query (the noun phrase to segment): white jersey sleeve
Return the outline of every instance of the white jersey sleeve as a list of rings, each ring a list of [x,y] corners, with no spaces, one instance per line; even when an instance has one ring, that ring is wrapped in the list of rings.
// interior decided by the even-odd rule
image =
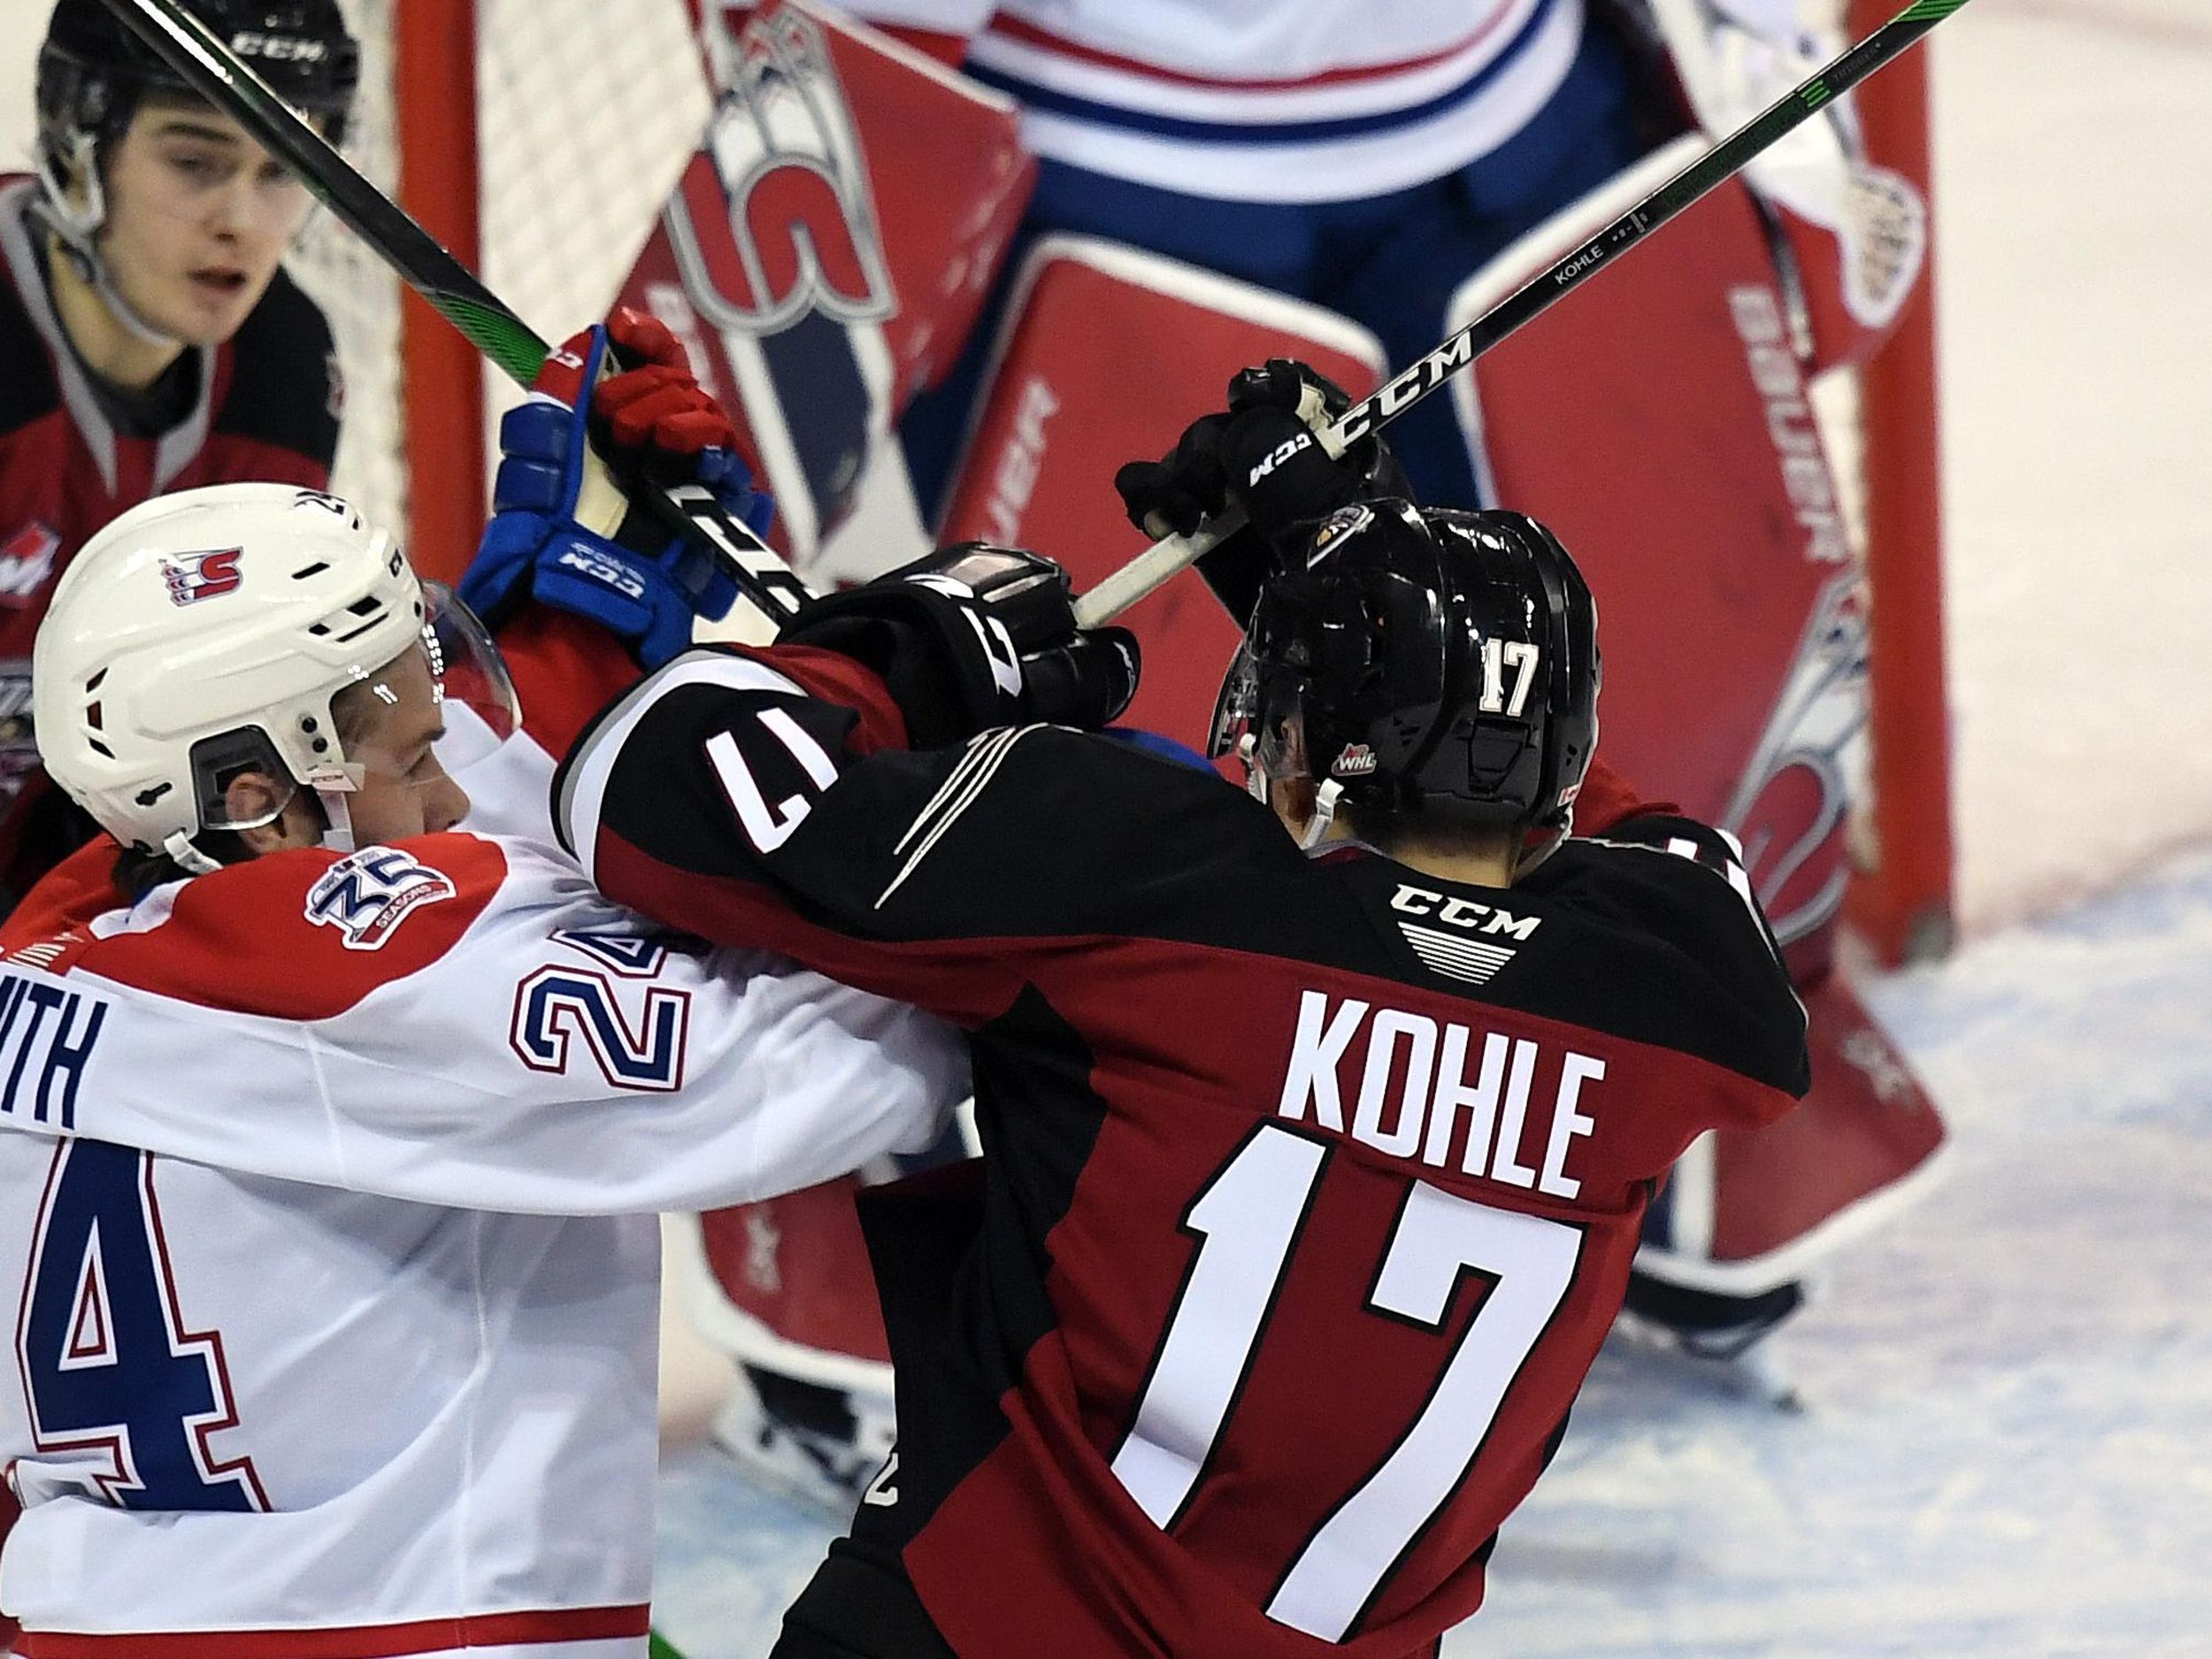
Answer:
[[[583,1215],[712,1208],[813,1184],[885,1153],[923,1148],[966,1089],[964,1048],[955,1033],[912,1010],[849,989],[765,954],[710,949],[657,929],[605,901],[558,855],[522,841],[452,833],[355,853],[287,852],[160,889],[130,910],[99,914],[58,937],[17,948],[0,969],[0,1118],[15,1128],[76,1133],[253,1174],[482,1211]]]

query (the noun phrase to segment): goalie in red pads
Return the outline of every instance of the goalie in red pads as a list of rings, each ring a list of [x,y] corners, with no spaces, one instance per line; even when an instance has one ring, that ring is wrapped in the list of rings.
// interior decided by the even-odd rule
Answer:
[[[1805,1025],[1737,855],[1724,836],[1589,779],[1599,685],[1594,606],[1559,542],[1521,515],[1423,511],[1306,449],[1240,503],[1278,541],[1248,533],[1209,573],[1259,600],[1223,696],[1216,747],[1249,757],[1256,801],[1209,772],[1038,718],[1097,720],[1126,701],[1117,637],[1074,634],[1061,573],[1027,554],[960,547],[804,611],[774,649],[680,657],[611,708],[566,761],[556,813],[564,836],[607,892],[710,937],[746,939],[941,1013],[968,1031],[984,1159],[869,1193],[864,1208],[898,1373],[901,1440],[775,1649],[782,1656],[1296,1655],[1329,1642],[1375,1658],[1420,1653],[1479,1604],[1491,1541],[1556,1448],[1572,1398],[1619,1305],[1652,1190],[1687,1142],[1716,1126],[1772,1122],[1806,1087]],[[1146,482],[1211,487],[1305,429],[1280,407],[1241,413]],[[1604,839],[1563,838],[1578,799]]]

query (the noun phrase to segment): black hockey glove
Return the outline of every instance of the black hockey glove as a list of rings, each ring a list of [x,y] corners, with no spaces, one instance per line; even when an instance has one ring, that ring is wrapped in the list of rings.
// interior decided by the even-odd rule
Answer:
[[[1277,562],[1301,548],[1310,526],[1348,503],[1377,496],[1409,495],[1402,471],[1386,445],[1371,433],[1340,458],[1331,457],[1317,438],[1353,401],[1341,388],[1302,362],[1277,358],[1240,372],[1229,384],[1227,410],[1195,420],[1163,460],[1127,463],[1113,480],[1133,524],[1148,534],[1188,534],[1233,503],[1246,514],[1249,525],[1199,560],[1200,572],[1240,626],[1248,619],[1261,587]]]
[[[1109,723],[1126,707],[1136,687],[1140,657],[1134,636],[1117,626],[1079,632],[1074,622],[1071,581],[1061,566],[1027,551],[972,542],[944,548],[858,588],[811,601],[779,633],[778,642],[824,647],[856,659],[882,677],[905,717],[914,749],[945,747],[995,726],[1041,722],[1094,729]]]

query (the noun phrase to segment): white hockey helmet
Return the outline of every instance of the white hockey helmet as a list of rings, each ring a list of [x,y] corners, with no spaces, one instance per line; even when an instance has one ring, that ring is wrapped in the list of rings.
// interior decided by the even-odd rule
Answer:
[[[191,840],[206,829],[242,830],[274,821],[291,795],[242,821],[226,803],[227,783],[246,770],[318,791],[331,830],[326,840],[350,850],[345,796],[362,783],[362,766],[346,754],[333,703],[349,686],[378,684],[380,673],[413,649],[426,653],[453,743],[482,750],[504,740],[516,725],[512,690],[495,649],[469,611],[436,585],[419,582],[393,537],[339,497],[288,485],[234,482],[157,497],[126,512],[96,534],[68,565],[37,635],[33,659],[34,717],[39,751],[50,777],[122,844],[169,856],[196,873],[218,867]],[[440,741],[439,758],[450,767],[476,757]]]

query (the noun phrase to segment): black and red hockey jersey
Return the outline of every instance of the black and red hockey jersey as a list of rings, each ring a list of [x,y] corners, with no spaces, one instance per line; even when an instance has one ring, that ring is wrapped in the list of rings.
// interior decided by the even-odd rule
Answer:
[[[91,379],[64,335],[43,276],[42,229],[32,211],[40,193],[34,179],[0,174],[0,909],[78,843],[57,839],[35,803],[48,797],[31,731],[30,665],[33,642],[61,572],[89,535],[119,513],[157,494],[215,483],[261,480],[326,488],[337,438],[340,386],[331,336],[322,314],[281,269],[234,339],[215,349],[188,350],[183,373],[197,374],[197,389],[181,419],[156,436],[131,436],[115,430]]]
[[[786,1626],[793,1652],[817,1632],[857,1654],[1203,1659],[1418,1655],[1479,1605],[1491,1543],[1558,1445],[1571,1403],[1616,1313],[1653,1188],[1694,1137],[1778,1118],[1808,1084],[1803,1018],[1730,843],[1686,818],[1638,814],[1571,842],[1509,890],[1443,881],[1354,844],[1302,855],[1265,808],[1214,776],[1065,728],[999,729],[951,751],[904,752],[900,718],[872,679],[840,657],[792,649],[680,657],[616,703],[568,758],[555,803],[560,831],[610,896],[697,934],[776,949],[841,979],[936,1010],[969,1032],[984,1159],[958,1173],[875,1190],[865,1214],[897,1374],[900,1448]]]

